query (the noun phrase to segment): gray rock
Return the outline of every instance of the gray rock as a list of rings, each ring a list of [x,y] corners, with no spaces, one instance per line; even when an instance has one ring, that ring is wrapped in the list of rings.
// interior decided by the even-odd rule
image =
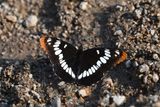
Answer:
[[[123,34],[122,30],[118,30],[114,32],[114,35],[118,35],[123,36]]]
[[[158,54],[153,54],[153,59],[158,60],[159,60],[159,58]]]
[[[142,10],[140,9],[136,9],[135,12],[137,17],[140,18],[141,18]]]
[[[142,74],[144,72],[148,72],[149,70],[149,66],[146,64],[141,65],[139,68],[139,70]]]
[[[103,107],[108,106],[109,106],[110,98],[111,97],[108,93],[102,100],[101,102],[101,106],[105,106]]]
[[[159,77],[157,73],[153,73],[153,77],[152,78],[154,82],[158,82],[159,81]]]
[[[122,105],[126,100],[126,97],[122,95],[114,95],[116,96],[112,96],[113,100],[116,104],[118,106]]]
[[[87,10],[89,6],[88,2],[81,2],[79,6],[82,10]]]

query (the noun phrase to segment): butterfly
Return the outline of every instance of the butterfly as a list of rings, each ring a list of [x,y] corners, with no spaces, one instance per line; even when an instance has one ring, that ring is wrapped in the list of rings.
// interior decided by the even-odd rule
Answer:
[[[44,35],[40,38],[40,44],[41,46],[48,55],[51,62],[54,66],[55,72],[61,79],[67,82],[73,82],[77,84],[84,85],[90,85],[97,82],[98,81],[102,78],[105,71],[106,71],[113,66],[114,66],[126,60],[127,56],[127,53],[123,51],[119,50],[110,49],[102,48],[94,48],[86,50],[78,49],[76,48],[72,45],[66,42],[56,38],[52,37],[48,37]]]

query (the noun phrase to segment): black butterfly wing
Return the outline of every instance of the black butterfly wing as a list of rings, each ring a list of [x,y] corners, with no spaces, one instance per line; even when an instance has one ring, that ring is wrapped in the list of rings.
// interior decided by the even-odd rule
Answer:
[[[95,48],[84,51],[78,50],[75,47],[68,43],[60,40],[56,38],[51,38],[43,36],[40,39],[40,43],[42,48],[47,52],[51,61],[54,65],[55,70],[57,75],[65,81],[68,82],[75,82],[75,81],[79,84],[85,85],[89,85],[96,82],[102,78],[104,72],[108,70],[113,64],[116,65],[122,62],[127,58],[127,54],[118,50],[112,51],[114,50],[109,49],[99,48]]]
[[[40,41],[42,48],[44,48],[48,54],[49,57],[51,61],[54,65],[55,70],[57,75],[63,80],[67,82],[71,82],[75,80],[76,78],[76,73],[74,69],[74,66],[76,61],[77,49],[75,47],[68,43],[63,41],[56,38],[45,37],[41,37]]]
[[[113,51],[109,49],[99,48],[92,48],[94,49],[90,49],[83,52],[82,53],[80,56],[79,61],[78,75],[77,78],[78,84],[89,85],[93,83],[95,83],[102,78],[104,72],[107,71],[108,67],[109,69],[113,63],[114,58],[114,54],[115,55]]]

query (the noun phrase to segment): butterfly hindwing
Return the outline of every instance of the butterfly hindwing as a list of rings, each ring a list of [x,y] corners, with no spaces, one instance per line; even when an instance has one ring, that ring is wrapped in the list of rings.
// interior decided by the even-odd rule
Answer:
[[[102,78],[104,72],[107,71],[107,70],[112,63],[113,59],[114,55],[113,57],[113,52],[111,50],[102,48],[92,48],[94,49],[89,49],[83,52],[80,56],[78,75],[77,77],[78,81],[79,84],[83,84],[86,85],[94,83]]]

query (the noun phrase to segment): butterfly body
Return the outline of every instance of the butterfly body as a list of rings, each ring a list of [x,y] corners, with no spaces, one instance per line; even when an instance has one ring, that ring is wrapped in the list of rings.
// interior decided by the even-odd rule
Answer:
[[[118,50],[115,51],[111,49],[100,48],[96,48],[90,49],[84,51],[81,49],[77,49],[72,45],[64,41],[60,40],[56,38],[53,38],[42,36],[40,40],[41,47],[47,52],[51,61],[54,64],[54,68],[57,75],[62,79],[67,82],[74,82],[77,84],[85,85],[89,85],[96,82],[102,78],[104,72],[108,70],[112,65],[121,63],[122,62],[126,59],[127,54]]]

